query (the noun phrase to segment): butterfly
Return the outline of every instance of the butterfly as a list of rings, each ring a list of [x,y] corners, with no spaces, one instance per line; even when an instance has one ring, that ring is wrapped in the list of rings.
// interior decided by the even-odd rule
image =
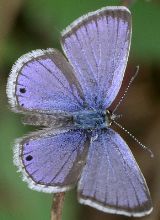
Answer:
[[[111,128],[112,123],[116,120],[115,114],[108,110],[115,99],[120,89],[124,75],[129,53],[131,40],[131,13],[126,7],[120,6],[114,7],[105,7],[96,11],[88,13],[75,21],[62,32],[61,39],[61,44],[66,57],[62,53],[55,49],[35,50],[20,57],[13,67],[8,80],[7,89],[8,98],[14,112],[21,113],[24,115],[24,123],[32,125],[41,126],[41,130],[29,134],[24,137],[17,140],[14,149],[14,162],[22,174],[23,180],[27,182],[30,188],[39,191],[50,193],[64,192],[72,188],[77,185],[78,199],[80,203],[88,205],[104,212],[140,217],[149,214],[152,210],[152,204],[149,191],[144,178],[127,144],[118,133]]]

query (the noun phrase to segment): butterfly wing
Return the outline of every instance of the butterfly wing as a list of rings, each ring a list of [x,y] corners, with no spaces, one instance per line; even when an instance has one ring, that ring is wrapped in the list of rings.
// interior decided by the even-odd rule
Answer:
[[[38,191],[49,192],[60,192],[68,190],[76,184],[80,174],[85,162],[88,149],[88,140],[83,132],[76,130],[77,131],[67,130],[55,130],[44,130],[40,132],[33,133],[28,136],[18,140],[17,141],[14,152],[14,161],[19,170],[22,174],[23,180],[27,182],[30,188]]]
[[[79,182],[78,190],[79,192],[79,199],[80,203],[88,205],[96,208],[102,211],[112,213],[121,214],[129,216],[136,216],[138,217],[146,215],[150,213],[152,209],[150,194],[144,178],[130,150],[125,142],[118,133],[109,128],[105,131],[103,131],[99,134],[98,138],[91,143],[90,147],[86,166],[85,166]]]
[[[76,73],[76,77],[77,77],[83,89],[84,94],[89,106],[94,108],[99,107],[105,109],[111,105],[117,94],[120,88],[123,78],[127,62],[129,52],[131,37],[131,16],[129,10],[125,7],[118,6],[120,7],[106,7],[94,12],[89,13],[85,15],[78,19],[72,24],[62,32],[62,46],[66,55],[73,67]]]
[[[7,89],[7,94],[12,107],[14,111],[23,112],[27,111],[32,112],[47,112],[52,113],[55,111],[65,111],[70,112],[75,111],[81,109],[82,103],[82,96],[83,96],[81,88],[74,74],[71,66],[66,60],[62,54],[58,51],[53,49],[49,49],[45,50],[36,50],[24,55],[20,58],[18,60],[13,67],[10,76],[8,80]]]

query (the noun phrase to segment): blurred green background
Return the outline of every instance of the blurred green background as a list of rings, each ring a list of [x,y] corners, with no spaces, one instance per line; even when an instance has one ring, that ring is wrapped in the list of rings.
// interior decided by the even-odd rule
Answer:
[[[26,183],[23,183],[12,162],[12,145],[15,139],[22,136],[32,128],[21,124],[21,116],[15,114],[10,111],[5,93],[6,81],[13,63],[23,54],[31,50],[51,47],[60,49],[60,45],[59,41],[60,31],[68,25],[75,19],[87,12],[109,5],[120,5],[122,1],[110,0],[28,0],[24,1],[20,0],[0,0],[0,220],[45,220],[50,219],[50,209],[52,196],[44,193],[39,193],[28,189]],[[150,159],[147,153],[126,135],[122,133],[122,136],[126,139],[138,162],[143,172],[149,186],[153,200],[154,210],[151,215],[141,219],[154,220],[160,220],[160,175],[159,171],[160,167],[160,103],[160,0],[136,0],[130,7],[133,19],[133,30],[132,45],[125,80],[134,72],[136,64],[140,66],[139,75],[131,87],[128,93],[127,98],[120,109],[120,113],[123,113],[122,124],[136,135],[141,142],[150,146],[155,156],[154,159]],[[79,205],[76,198],[76,190],[67,193],[63,213],[63,220],[96,220],[113,219],[117,220],[124,219],[128,219],[127,217],[105,214],[91,208]]]

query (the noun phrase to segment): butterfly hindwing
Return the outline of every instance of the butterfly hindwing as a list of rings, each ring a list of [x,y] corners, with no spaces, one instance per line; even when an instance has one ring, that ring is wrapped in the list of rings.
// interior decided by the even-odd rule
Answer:
[[[82,105],[82,91],[78,82],[74,74],[71,66],[60,52],[54,49],[49,49],[45,50],[36,50],[24,55],[20,58],[18,60],[13,67],[10,76],[8,80],[7,90],[7,94],[14,111],[23,112],[27,111],[32,112],[53,112],[58,110],[71,112],[73,111],[80,110]]]
[[[17,141],[14,153],[14,161],[19,170],[23,175],[23,179],[28,182],[30,188],[34,189],[38,191],[49,192],[59,192],[68,190],[76,184],[82,169],[85,163],[88,149],[88,140],[85,134],[78,130],[51,130],[42,130],[35,134],[34,133],[29,135],[28,136],[18,140]]]
[[[118,133],[109,128],[109,129],[99,132],[97,139],[92,141],[90,146],[86,165],[84,169],[80,179],[78,188],[79,194],[79,201],[84,204],[94,207],[102,211],[112,213],[122,214],[130,216],[135,216],[139,217],[150,213],[152,209],[150,194],[144,178],[130,150],[125,142]]]

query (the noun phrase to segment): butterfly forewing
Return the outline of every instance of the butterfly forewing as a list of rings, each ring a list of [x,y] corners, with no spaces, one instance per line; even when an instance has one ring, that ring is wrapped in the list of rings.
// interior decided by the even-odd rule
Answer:
[[[116,96],[120,88],[123,78],[127,62],[129,52],[131,36],[131,17],[130,13],[128,9],[124,7],[107,7],[94,12],[88,14],[78,19],[72,24],[62,32],[62,46],[66,55],[73,67],[75,71],[77,77],[83,89],[84,94],[87,101],[91,107],[100,107],[104,109],[108,107],[112,103]]]
[[[135,216],[139,217],[150,213],[152,209],[150,194],[143,176],[130,150],[125,142],[118,133],[109,128],[109,129],[99,132],[97,139],[92,142],[90,146],[86,165],[81,176],[78,188],[79,194],[79,201],[84,204],[94,207],[102,211],[112,213],[122,214],[130,216]]]
[[[58,110],[71,112],[73,111],[80,110],[82,106],[82,91],[79,83],[74,75],[72,68],[61,53],[56,50],[52,49],[46,50],[36,50],[22,56],[16,63],[13,67],[9,78],[7,88],[7,92],[9,99],[14,111],[25,111],[48,112],[53,112]]]
[[[23,175],[24,180],[28,182],[30,188],[40,191],[49,192],[59,192],[68,190],[76,184],[80,174],[85,162],[88,149],[88,140],[86,136],[83,132],[76,130],[55,130],[44,130],[36,134],[32,134],[28,136],[17,141],[15,152],[15,163]]]

